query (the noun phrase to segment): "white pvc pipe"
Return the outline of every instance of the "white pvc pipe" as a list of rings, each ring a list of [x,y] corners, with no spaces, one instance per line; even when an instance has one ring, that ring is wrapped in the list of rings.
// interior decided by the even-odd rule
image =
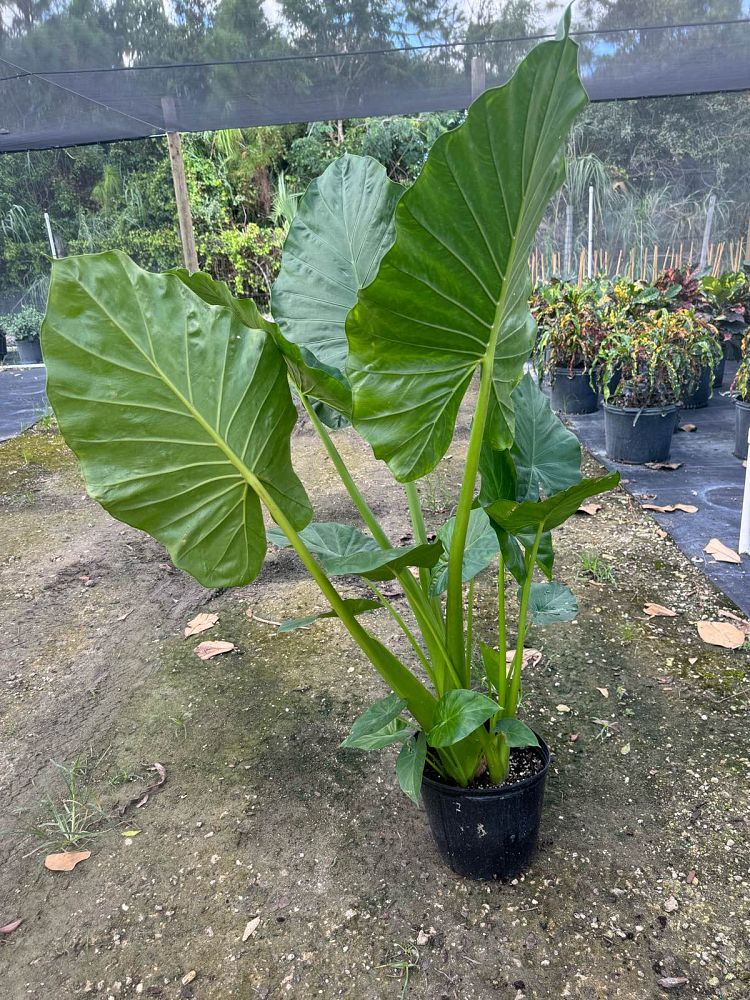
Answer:
[[[52,231],[50,218],[48,213],[45,210],[44,216],[48,239],[53,259],[57,259],[57,254],[56,247]]]
[[[593,222],[594,200],[594,187],[590,185],[589,190],[588,219],[588,249],[587,272],[587,276],[590,280],[593,276]]]
[[[748,444],[749,448],[747,468],[746,469],[742,513],[740,530],[739,549],[739,554],[750,554],[750,429],[748,435]]]

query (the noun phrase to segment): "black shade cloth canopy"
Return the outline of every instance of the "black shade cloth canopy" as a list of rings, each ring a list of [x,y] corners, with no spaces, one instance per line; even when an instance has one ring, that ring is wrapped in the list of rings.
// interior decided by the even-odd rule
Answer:
[[[18,0],[0,3],[0,153],[144,137],[170,130],[184,132],[466,108],[477,88],[501,84],[534,43],[553,34],[566,5],[555,0],[544,4],[544,13],[520,17],[517,3],[482,4],[479,17],[467,0],[119,0]],[[750,4],[743,0],[580,0],[574,7],[572,33],[581,46],[580,63],[584,85],[593,101],[750,89]]]

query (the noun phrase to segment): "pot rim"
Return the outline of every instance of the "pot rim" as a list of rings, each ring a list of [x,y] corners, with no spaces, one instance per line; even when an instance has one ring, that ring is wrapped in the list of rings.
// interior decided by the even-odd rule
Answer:
[[[734,402],[737,407],[750,410],[750,400],[742,400],[738,397],[734,397]]]
[[[543,757],[543,766],[537,773],[511,785],[496,786],[481,788],[461,787],[447,784],[440,780],[432,778],[425,773],[422,780],[445,795],[456,797],[478,796],[484,798],[500,798],[524,789],[539,781],[544,780],[552,760],[550,749],[543,737],[532,729],[538,740]]]
[[[567,374],[568,377],[572,379],[578,376],[588,375],[591,373],[591,369],[583,367],[573,367],[572,369],[568,366],[552,366],[550,370],[556,373]]]
[[[662,415],[678,411],[680,407],[677,403],[664,405],[659,407],[631,407],[619,406],[606,402],[603,405],[605,412],[623,413],[632,414],[640,413],[645,416],[656,414]]]

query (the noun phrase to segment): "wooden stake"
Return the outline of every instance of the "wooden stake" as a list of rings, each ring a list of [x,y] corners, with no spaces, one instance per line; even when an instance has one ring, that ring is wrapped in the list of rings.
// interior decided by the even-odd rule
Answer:
[[[623,251],[621,248],[618,254],[617,261],[615,269],[615,276],[618,276],[620,273],[621,264],[623,256]]]
[[[198,262],[183,159],[180,134],[174,130],[176,123],[176,114],[174,97],[163,97],[161,103],[166,129],[166,135],[169,153],[183,255],[184,265],[190,273],[198,272]]]
[[[699,266],[700,271],[704,270],[708,261],[708,251],[716,202],[716,196],[712,193],[709,198],[706,220],[703,237]]]

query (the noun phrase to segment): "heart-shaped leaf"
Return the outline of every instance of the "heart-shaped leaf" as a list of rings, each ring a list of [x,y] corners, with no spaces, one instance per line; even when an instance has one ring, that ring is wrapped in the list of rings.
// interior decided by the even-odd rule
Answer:
[[[409,566],[419,566],[430,568],[435,565],[443,550],[440,542],[384,549],[373,539],[352,526],[333,522],[316,522],[307,526],[300,534],[310,551],[316,555],[322,567],[329,576],[361,575],[373,580],[390,580],[399,572]],[[268,539],[280,547],[289,546],[289,541],[280,529],[270,529]]]
[[[587,99],[577,75],[577,46],[568,38],[541,44],[530,52],[506,86],[487,90],[472,105],[463,124],[437,139],[417,180],[400,199],[395,211],[396,239],[382,260],[376,278],[362,289],[346,323],[349,346],[348,372],[353,389],[355,426],[401,481],[411,481],[431,472],[450,445],[460,402],[480,364],[493,377],[489,440],[495,448],[509,447],[513,436],[512,393],[533,345],[535,326],[528,307],[529,288],[528,253],[548,201],[564,179],[563,153],[567,131]]]
[[[54,260],[47,314],[41,331],[47,369],[47,391],[63,435],[80,460],[89,493],[115,517],[154,536],[167,547],[173,562],[208,587],[237,586],[250,582],[260,570],[267,549],[259,492],[267,495],[297,529],[306,525],[312,514],[305,492],[290,463],[290,433],[296,421],[284,361],[267,333],[244,328],[231,309],[208,305],[174,275],[144,272],[122,253],[113,252]]]
[[[428,745],[435,747],[451,746],[472,733],[486,721],[500,710],[497,703],[482,693],[467,689],[455,689],[448,692],[438,701],[434,712],[432,729],[426,734]]]
[[[299,618],[282,621],[276,630],[280,633],[289,633],[309,625],[320,619],[333,618],[339,618],[337,611],[330,609],[324,612],[316,613]],[[346,598],[342,601],[353,615],[358,615],[381,608],[381,603],[376,600],[353,598]]]
[[[578,604],[575,596],[567,586],[554,582],[532,583],[529,599],[528,609],[532,620],[535,624],[542,625],[573,620],[578,613]]]
[[[404,189],[388,179],[384,167],[372,158],[346,154],[329,165],[320,177],[309,185],[290,228],[284,247],[280,272],[272,289],[272,314],[288,340],[311,352],[322,363],[342,373],[345,369],[348,349],[345,328],[347,314],[356,301],[358,290],[372,280],[382,257],[393,241],[393,212]]]
[[[482,508],[476,508],[471,511],[462,565],[462,580],[465,582],[475,577],[487,567],[498,554],[500,549],[497,536],[487,515]],[[446,592],[448,577],[448,555],[452,541],[455,518],[451,518],[438,530],[438,539],[443,543],[443,551],[434,567],[430,582],[430,594],[436,596]]]
[[[509,746],[517,748],[522,748],[528,746],[539,746],[538,738],[531,728],[520,720],[513,718],[503,718],[495,725],[495,732],[499,732],[503,733]]]
[[[536,530],[539,525],[546,531],[557,527],[575,513],[583,500],[614,488],[619,483],[620,477],[619,473],[615,472],[601,477],[585,479],[573,486],[542,501],[514,503],[507,500],[499,500],[486,508],[490,518],[513,535]]]
[[[347,738],[341,743],[341,747],[359,747],[362,740],[379,733],[401,714],[407,705],[407,701],[392,693],[374,703],[355,721]]]

